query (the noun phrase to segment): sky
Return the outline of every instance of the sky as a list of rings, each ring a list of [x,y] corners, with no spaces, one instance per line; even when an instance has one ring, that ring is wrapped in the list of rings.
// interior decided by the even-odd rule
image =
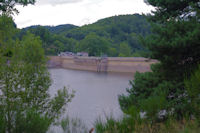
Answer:
[[[132,14],[137,13],[141,14],[142,13],[147,14],[145,13],[150,13],[151,10],[153,10],[153,7],[149,6],[145,3],[144,4],[144,0],[36,0],[36,3],[33,5],[29,5],[24,7],[18,5],[15,7],[19,10],[19,14],[14,16],[15,23],[16,23],[18,28],[22,28],[33,25],[47,25],[54,26],[62,24],[73,24],[79,26],[96,22],[97,20],[113,16],[120,15]]]

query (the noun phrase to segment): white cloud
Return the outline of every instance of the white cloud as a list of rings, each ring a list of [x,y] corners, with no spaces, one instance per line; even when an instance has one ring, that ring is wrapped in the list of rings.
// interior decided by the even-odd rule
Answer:
[[[17,8],[19,9],[20,13],[19,15],[14,17],[17,24],[19,28],[20,28],[32,25],[49,25],[70,24],[78,25],[80,26],[86,24],[92,23],[100,19],[107,17],[123,14],[145,13],[150,13],[150,10],[154,8],[151,7],[146,5],[143,1],[144,0],[61,0],[49,0],[41,0],[39,4],[39,2],[34,5],[30,5],[26,7],[18,6]]]
[[[71,3],[75,3],[83,1],[84,0],[39,0],[35,3],[37,3],[37,5],[50,5],[48,4],[53,5],[64,4]]]

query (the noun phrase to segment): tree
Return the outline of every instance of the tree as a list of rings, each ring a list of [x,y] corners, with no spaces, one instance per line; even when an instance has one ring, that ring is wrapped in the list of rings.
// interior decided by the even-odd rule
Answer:
[[[84,39],[80,41],[79,47],[80,47],[79,51],[83,51],[88,52],[90,56],[101,56],[102,54],[106,54],[108,50],[109,42],[105,39],[98,36],[94,33],[90,33],[92,34],[87,35]]]
[[[44,55],[44,51],[42,48],[41,40],[37,37],[32,34],[28,33],[22,40],[13,40],[12,47],[12,51],[14,53],[10,57],[0,54],[0,126],[0,132],[3,133],[7,132],[8,133],[19,133],[23,132],[36,133],[46,133],[50,125],[54,123],[58,119],[65,109],[65,105],[69,102],[74,95],[69,93],[66,88],[59,90],[57,94],[52,98],[49,93],[49,88],[51,84],[50,76],[46,66],[46,58]],[[8,34],[7,38],[9,39],[4,40],[4,47],[0,46],[1,51],[5,48],[9,49],[7,40],[12,40],[13,36]],[[12,33],[10,31],[14,30],[12,26],[7,26],[11,28],[6,29],[8,33]],[[11,18],[6,18],[9,20]]]
[[[149,72],[135,75],[135,80],[131,82],[131,88],[127,90],[129,94],[128,96],[123,95],[119,97],[121,108],[125,111],[132,106],[134,106],[142,111],[146,112],[149,119],[154,122],[160,119],[166,120],[159,115],[162,111],[166,111],[164,117],[167,118],[170,116],[173,116],[178,119],[183,119],[184,116],[189,114],[190,115],[194,113],[189,108],[189,101],[191,100],[188,96],[186,86],[185,88],[184,81],[185,77],[190,77],[193,70],[197,68],[197,66],[200,62],[200,52],[199,54],[200,46],[200,27],[199,18],[200,14],[199,1],[197,0],[190,0],[192,1],[182,0],[173,1],[167,0],[146,0],[149,4],[156,7],[156,11],[155,11],[153,16],[149,16],[150,21],[154,22],[153,27],[152,34],[144,40],[144,44],[151,53],[151,57],[158,60],[160,62],[157,64],[152,66],[152,72]],[[161,101],[163,101],[159,104],[164,106],[159,106],[154,102]],[[148,108],[147,104],[153,105]],[[147,102],[150,100],[151,102]]]
[[[9,17],[4,14],[2,15],[0,15],[0,48],[1,46],[0,52],[0,56],[9,56],[9,53],[12,53],[12,49],[14,48],[12,48],[14,41],[13,43],[12,37],[14,37],[14,34],[18,31],[15,28],[14,22],[13,22],[12,18]]]
[[[155,16],[152,19],[155,21],[161,21],[163,23],[168,22],[165,20],[173,19],[177,19],[177,18],[181,19],[185,19],[187,17],[191,16],[195,17],[199,17],[199,9],[200,5],[199,4],[199,0],[189,0],[191,1],[185,0],[175,0],[177,1],[162,0],[156,1],[158,0],[144,0],[146,3],[151,5],[157,8],[155,9],[157,10],[153,11],[153,12]],[[194,14],[192,13],[197,12]]]
[[[124,42],[120,44],[119,53],[119,57],[131,57],[131,47],[126,43]]]
[[[0,3],[0,13],[6,13],[11,14],[15,12],[18,13],[18,11],[15,7],[16,4],[25,6],[29,4],[34,4],[35,2],[35,0],[1,0]]]
[[[118,56],[118,52],[116,48],[110,47],[108,50],[108,56],[113,57],[117,57]]]
[[[21,37],[26,34],[27,31],[29,31],[37,36],[41,36],[40,37],[43,42],[43,47],[45,50],[45,54],[48,55],[56,55],[61,52],[64,51],[69,51],[73,52],[86,51],[85,49],[81,50],[79,47],[81,42],[86,39],[86,37],[90,35],[91,34],[95,34],[95,38],[97,35],[100,40],[103,40],[108,43],[108,48],[105,53],[109,56],[118,56],[119,54],[119,45],[124,42],[125,42],[130,46],[133,53],[137,52],[140,55],[136,54],[139,56],[141,55],[146,57],[146,53],[150,52],[146,50],[141,44],[138,38],[141,34],[141,36],[145,36],[149,34],[150,32],[150,25],[147,21],[146,19],[147,17],[143,15],[135,14],[133,15],[124,15],[116,16],[97,21],[98,22],[80,27],[69,25],[50,26],[32,26],[22,29],[18,36]],[[58,41],[63,44],[60,44],[61,47],[57,46],[58,42],[56,41]],[[143,53],[141,52],[140,54],[140,51],[144,51]]]
[[[191,110],[192,113],[193,111],[195,116],[200,122],[200,100],[199,96],[200,92],[200,66],[198,66],[198,69],[194,71],[189,79],[187,79],[184,81],[185,85],[188,95],[189,96],[191,100],[190,101],[190,106],[189,106]]]
[[[197,0],[187,1],[183,0],[173,1],[161,0],[163,1],[148,0],[149,4],[155,6],[156,4],[157,9],[154,16],[152,17],[153,21],[160,22],[158,25],[154,25],[153,34],[147,38],[145,44],[148,49],[152,52],[152,57],[160,61],[162,65],[163,71],[165,71],[165,75],[169,78],[175,78],[180,81],[183,81],[185,75],[190,75],[191,71],[196,67],[200,60],[200,53],[198,52],[200,49],[199,41],[200,37],[200,33],[199,26],[200,28],[199,18],[200,10],[198,7],[200,6]]]

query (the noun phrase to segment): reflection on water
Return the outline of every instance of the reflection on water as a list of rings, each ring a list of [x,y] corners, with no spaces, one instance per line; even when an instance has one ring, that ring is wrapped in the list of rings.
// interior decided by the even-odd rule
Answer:
[[[78,71],[62,69],[51,69],[48,71],[50,71],[53,82],[52,87],[51,85],[50,91],[52,95],[56,93],[58,89],[63,88],[63,86],[66,86],[76,91],[75,96],[72,100],[72,101],[67,108],[67,114],[71,117],[77,117],[84,121],[86,125],[90,128],[93,127],[94,122],[99,116],[104,117],[111,114],[116,118],[119,118],[122,114],[122,113],[119,106],[118,99],[118,95],[126,92],[126,88],[129,87],[129,80],[133,79],[133,75],[131,74],[118,74],[114,73],[110,74],[90,72],[84,71]]]

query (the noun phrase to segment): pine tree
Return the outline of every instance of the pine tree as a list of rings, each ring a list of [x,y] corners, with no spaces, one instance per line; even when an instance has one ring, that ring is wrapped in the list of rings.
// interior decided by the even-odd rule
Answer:
[[[194,113],[189,109],[189,103],[190,99],[186,88],[184,84],[184,79],[191,76],[191,72],[196,69],[200,61],[200,17],[200,7],[199,0],[178,0],[174,1],[170,0],[147,0],[146,2],[151,5],[155,7],[156,10],[154,11],[152,16],[149,16],[151,22],[153,22],[153,30],[151,35],[145,39],[144,44],[151,52],[153,58],[158,60],[160,62],[157,64],[152,66],[152,72],[142,73],[144,74],[136,73],[135,78],[131,83],[132,87],[127,90],[129,94],[128,96],[124,95],[120,96],[119,99],[121,107],[125,112],[132,106],[136,106],[138,108],[142,111],[146,112],[148,117],[151,121],[156,121],[159,119],[163,119],[169,116],[174,116],[175,118],[182,119],[186,115]],[[159,117],[159,114],[163,111],[167,111],[163,117]]]

